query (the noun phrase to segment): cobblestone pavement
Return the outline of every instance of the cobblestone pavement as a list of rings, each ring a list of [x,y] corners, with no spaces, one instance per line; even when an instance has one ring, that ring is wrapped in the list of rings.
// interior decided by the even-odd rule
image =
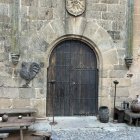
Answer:
[[[52,122],[52,118],[50,119],[47,118],[47,119],[43,121],[39,121],[35,123],[32,127],[33,130],[40,131],[51,132],[52,134],[52,140],[140,140],[140,127],[132,126],[130,126],[124,123],[112,123],[112,121],[111,121],[108,123],[101,123],[97,118],[92,116],[93,117],[59,117],[55,118],[55,121],[58,123],[55,125],[50,125],[51,120]]]
[[[65,130],[61,130],[53,131],[52,134],[53,134],[52,137],[53,140],[140,140],[140,128],[128,128],[123,130],[115,131],[107,131],[103,129],[102,130],[98,130],[93,128],[87,128],[85,129],[81,129]]]

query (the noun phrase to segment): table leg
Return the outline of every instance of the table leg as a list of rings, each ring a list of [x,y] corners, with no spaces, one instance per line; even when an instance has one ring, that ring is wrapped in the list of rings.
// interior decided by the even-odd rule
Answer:
[[[20,126],[20,140],[23,140],[23,128],[24,127]]]
[[[138,126],[138,117],[136,120],[136,126]]]

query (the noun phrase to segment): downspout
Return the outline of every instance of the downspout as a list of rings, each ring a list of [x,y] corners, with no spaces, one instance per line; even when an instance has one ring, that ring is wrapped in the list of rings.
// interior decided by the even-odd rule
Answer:
[[[18,65],[16,64],[18,63],[20,54],[19,47],[20,34],[21,30],[21,0],[13,0],[12,11],[12,25],[11,40],[11,60],[14,65]]]
[[[126,13],[128,13],[127,28],[127,44],[126,42],[127,46],[127,54],[125,58],[125,63],[128,69],[129,69],[132,63],[133,59],[133,52],[132,54],[133,48],[133,20],[134,6],[134,0],[128,0],[128,12]]]

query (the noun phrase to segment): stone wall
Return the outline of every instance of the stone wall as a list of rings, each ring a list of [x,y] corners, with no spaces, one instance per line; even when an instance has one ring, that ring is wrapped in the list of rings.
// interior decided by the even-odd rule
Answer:
[[[130,88],[131,97],[133,98],[137,95],[140,95],[140,89],[139,85],[140,77],[140,38],[139,40],[140,36],[140,1],[138,0],[134,0],[134,15],[133,19],[134,17],[133,30],[134,28],[133,33],[133,57],[134,61],[133,59],[133,64],[129,72],[130,73],[134,74],[133,75],[132,80],[131,90]]]
[[[20,33],[18,45],[20,55],[20,59],[18,65],[14,66],[11,61],[10,53],[12,52],[12,36],[16,36],[12,33],[13,29],[12,22],[13,17],[12,12],[13,0],[0,0],[0,26],[1,24],[0,33],[0,103],[0,108],[29,107],[30,106],[38,108],[38,116],[45,116],[47,87],[47,71],[49,56],[54,45],[62,39],[67,38],[64,36],[72,35],[72,37],[83,37],[83,40],[88,38],[90,43],[96,46],[95,50],[99,58],[99,62],[98,67],[100,72],[99,85],[99,105],[107,105],[110,109],[113,107],[114,87],[113,81],[118,79],[119,83],[117,87],[117,100],[116,104],[120,105],[122,101],[127,99],[131,95],[133,90],[139,88],[138,83],[134,82],[139,80],[139,74],[137,66],[138,62],[138,55],[135,50],[139,47],[138,37],[135,37],[134,42],[134,55],[137,61],[134,61],[134,65],[132,68],[132,73],[137,73],[137,76],[131,80],[128,76],[129,72],[124,63],[124,59],[126,55],[127,21],[127,15],[128,11],[127,4],[127,0],[86,0],[86,11],[81,16],[75,17],[71,15],[66,11],[65,4],[65,0],[21,0],[19,21]],[[25,82],[19,75],[22,61],[29,62],[36,62],[41,64],[41,70],[35,79],[30,84],[30,88],[22,88],[22,86]],[[135,13],[140,11],[137,6]],[[137,23],[136,30],[138,30],[138,20]],[[138,0],[134,1],[138,3]]]

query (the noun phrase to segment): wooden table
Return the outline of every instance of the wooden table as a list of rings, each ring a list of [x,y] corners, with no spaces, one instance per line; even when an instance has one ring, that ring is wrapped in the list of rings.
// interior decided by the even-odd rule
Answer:
[[[125,109],[121,108],[123,107],[116,106],[114,110],[114,119],[117,119],[118,123],[123,123],[124,121]]]
[[[23,127],[27,127],[31,125],[31,124],[35,122],[35,118],[33,117],[22,117],[22,119],[18,119],[18,117],[9,117],[7,122],[0,122],[0,127],[4,128],[5,127],[9,127],[7,128],[12,127],[19,127],[20,129],[20,139],[23,140]]]

